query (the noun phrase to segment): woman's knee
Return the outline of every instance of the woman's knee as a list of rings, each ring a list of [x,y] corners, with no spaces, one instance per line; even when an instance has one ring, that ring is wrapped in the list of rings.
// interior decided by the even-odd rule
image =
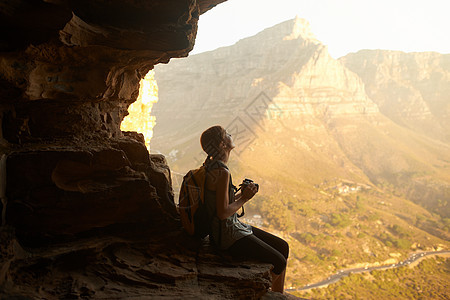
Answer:
[[[286,259],[287,259],[289,255],[289,244],[283,239],[279,237],[275,237],[278,239],[274,242],[273,247]]]
[[[287,266],[287,261],[284,257],[280,259],[275,263],[274,264],[273,263],[274,267],[272,271],[277,275],[281,274],[286,268]]]
[[[285,258],[286,260],[289,256],[289,244],[283,239],[282,239],[280,244],[280,248],[278,249],[279,251]]]
[[[260,229],[252,226],[253,231],[255,236],[269,244],[273,247],[278,251],[287,259],[289,255],[289,244],[283,239],[279,237]]]

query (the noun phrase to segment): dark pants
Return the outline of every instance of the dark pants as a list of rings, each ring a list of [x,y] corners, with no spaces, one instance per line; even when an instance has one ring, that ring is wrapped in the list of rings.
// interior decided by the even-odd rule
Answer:
[[[236,257],[253,258],[260,261],[270,263],[274,265],[273,273],[277,275],[281,274],[286,267],[288,255],[289,255],[289,246],[287,242],[280,238],[267,232],[252,226],[253,234],[240,239],[233,244],[229,249],[231,256]]]

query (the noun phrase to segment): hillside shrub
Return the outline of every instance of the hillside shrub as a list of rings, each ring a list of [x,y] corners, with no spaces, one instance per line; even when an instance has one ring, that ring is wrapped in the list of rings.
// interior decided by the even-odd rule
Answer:
[[[351,224],[351,220],[350,220],[348,215],[339,213],[332,213],[330,219],[330,224],[335,227],[342,228],[344,228],[350,225]]]
[[[396,235],[400,237],[410,237],[411,235],[411,233],[409,232],[404,228],[397,224],[394,225],[389,227],[392,232]]]

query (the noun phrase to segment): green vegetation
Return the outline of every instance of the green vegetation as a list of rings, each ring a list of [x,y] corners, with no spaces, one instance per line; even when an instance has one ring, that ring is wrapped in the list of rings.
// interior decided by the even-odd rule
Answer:
[[[431,214],[425,209],[405,199],[394,196],[379,190],[363,190],[353,193],[342,195],[335,193],[311,193],[308,198],[293,186],[289,189],[290,184],[278,181],[276,186],[268,185],[253,199],[246,204],[247,217],[256,214],[261,215],[265,229],[282,236],[289,242],[291,251],[286,280],[286,287],[293,286],[297,287],[322,280],[341,269],[351,268],[363,264],[372,264],[395,260],[402,261],[414,250],[431,250],[440,245],[448,246],[447,238],[443,235],[445,226],[450,224],[438,215]],[[316,188],[324,190],[319,184]],[[339,181],[332,181],[331,186]]]
[[[302,297],[317,299],[448,299],[450,296],[450,291],[447,286],[450,281],[450,259],[446,259],[439,257],[424,260],[417,266],[413,268],[405,267],[370,272],[370,274],[353,274],[340,280],[340,281],[325,288],[315,289],[310,291],[296,293]]]
[[[443,227],[446,232],[449,232],[450,230],[450,218],[443,218],[443,226],[445,227]]]
[[[350,225],[351,223],[351,219],[350,221],[348,214],[334,213],[332,215],[331,213],[330,223],[332,226],[340,228],[344,228]]]
[[[405,250],[410,249],[412,243],[408,240],[403,238],[398,238],[392,236],[392,235],[385,233],[381,233],[378,238],[387,246],[390,247],[394,247]]]
[[[360,197],[359,194],[356,198],[356,207],[357,211],[361,211],[360,212],[365,210],[366,208],[366,203],[365,205],[366,199],[364,197]]]
[[[409,232],[404,228],[397,224],[395,224],[389,227],[394,234],[400,237],[410,237],[411,235],[411,233]]]
[[[266,226],[270,226],[275,228],[281,231],[286,231],[288,232],[294,230],[294,224],[292,218],[292,206],[289,206],[289,202],[285,201],[281,201],[272,196],[267,197],[260,197],[254,201],[251,201],[246,205],[250,211],[258,213],[263,216],[266,224]]]
[[[295,190],[284,189],[281,193],[276,186],[275,190],[266,189],[263,194],[257,196],[246,204],[246,216],[261,215],[264,228],[287,239],[290,245],[291,250],[286,281],[286,286],[302,286],[308,283],[320,281],[340,269],[350,268],[363,263],[374,264],[394,259],[398,261],[405,259],[414,249],[431,250],[438,245],[449,245],[445,240],[432,234],[444,226],[440,216],[431,214],[424,209],[404,199],[373,190],[363,191],[346,195],[320,194],[299,198],[300,193]]]
[[[377,213],[372,213],[374,214],[369,214],[367,219],[369,220],[367,221],[372,221],[370,222],[376,221],[380,219],[380,215]]]

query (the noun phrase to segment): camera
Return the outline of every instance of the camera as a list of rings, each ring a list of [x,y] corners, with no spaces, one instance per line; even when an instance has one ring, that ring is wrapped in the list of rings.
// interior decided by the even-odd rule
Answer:
[[[241,184],[238,186],[240,186],[238,190],[237,188],[237,192],[240,189],[242,192],[249,184],[254,183],[257,189],[258,192],[259,188],[259,185],[255,183],[254,182],[253,180],[246,178],[245,178]],[[244,210],[244,206],[242,206],[242,213],[237,215],[239,217],[240,217],[244,216],[245,212]]]
[[[259,188],[259,184],[255,183],[254,182],[253,180],[246,178],[245,178],[241,184],[240,185],[240,186],[242,190],[247,186],[252,183],[254,183],[257,189],[258,192]]]

